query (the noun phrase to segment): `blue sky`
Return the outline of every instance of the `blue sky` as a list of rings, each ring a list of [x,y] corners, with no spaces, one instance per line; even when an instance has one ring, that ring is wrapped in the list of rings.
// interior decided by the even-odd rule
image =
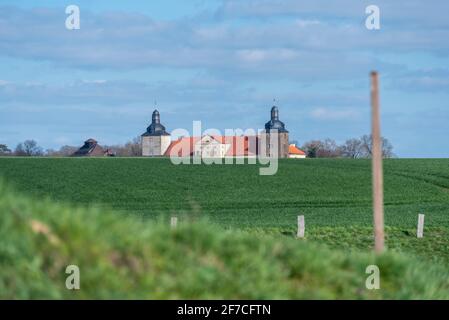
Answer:
[[[62,1],[2,0],[0,4],[0,142],[14,148],[17,143],[32,138],[45,148],[58,148],[64,144],[81,145],[85,139],[93,137],[103,144],[123,143],[143,133],[150,121],[155,100],[166,129],[185,128],[191,130],[192,120],[201,120],[204,128],[262,128],[267,119],[274,97],[292,139],[301,143],[313,139],[333,138],[338,142],[369,133],[369,72],[374,69],[380,71],[383,134],[393,143],[397,155],[403,157],[449,157],[449,17],[449,2],[442,0],[419,1],[357,0],[324,1],[268,0]],[[381,12],[381,29],[373,32],[365,28],[365,7],[370,4],[379,5]],[[79,5],[81,12],[81,29],[70,31],[65,28],[65,7],[72,4]]]

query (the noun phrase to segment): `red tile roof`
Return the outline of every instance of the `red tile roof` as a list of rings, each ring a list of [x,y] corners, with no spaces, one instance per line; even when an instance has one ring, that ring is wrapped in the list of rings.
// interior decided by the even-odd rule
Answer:
[[[169,156],[172,154],[173,156],[184,157],[188,157],[193,155],[194,148],[194,144],[200,140],[200,138],[198,137],[183,137],[179,139],[171,142],[168,148],[164,154],[164,156]]]
[[[221,144],[230,144],[231,146],[227,151],[225,156],[235,157],[236,156],[257,156],[258,138],[255,136],[210,136],[215,140]],[[172,141],[164,155],[169,157],[172,152],[174,156],[183,157],[187,157],[192,156],[194,152],[194,148],[195,144],[199,142],[203,137],[183,137],[177,140]]]
[[[298,155],[306,155],[305,152],[298,148],[294,145],[289,145],[289,154]]]

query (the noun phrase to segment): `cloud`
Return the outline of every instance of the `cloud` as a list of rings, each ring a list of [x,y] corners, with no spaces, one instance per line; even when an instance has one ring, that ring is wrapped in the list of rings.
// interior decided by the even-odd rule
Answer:
[[[337,109],[333,108],[316,108],[311,111],[310,114],[311,117],[318,120],[329,120],[333,121],[338,120],[347,120],[351,119],[352,120],[356,119],[360,117],[360,112],[352,108]]]
[[[317,7],[288,1],[265,1],[259,6],[254,3],[226,1],[219,12],[259,15],[266,10],[272,10],[273,14],[291,9],[298,14],[293,20],[267,21],[241,24],[225,19],[204,22],[193,18],[170,21],[157,21],[145,15],[124,12],[94,13],[82,9],[82,26],[80,30],[67,30],[64,26],[65,13],[63,9],[20,9],[12,7],[3,7],[0,11],[0,55],[37,61],[46,61],[64,67],[88,70],[129,70],[145,68],[165,68],[205,70],[212,74],[222,74],[229,78],[258,79],[264,74],[268,76],[299,81],[319,79],[338,79],[351,76],[364,77],[371,68],[390,70],[399,66],[383,62],[376,53],[380,51],[391,52],[411,50],[427,50],[440,52],[449,49],[449,29],[413,29],[384,26],[387,30],[376,33],[368,32],[359,19],[344,21],[325,20],[321,17],[309,19],[300,16],[301,10],[314,13]],[[337,15],[348,10],[351,17],[354,9],[339,8],[333,13]],[[279,8],[272,9],[279,2]]]
[[[380,9],[382,20],[389,24],[401,23],[413,28],[442,27],[448,27],[449,23],[446,12],[443,8],[447,8],[448,5],[446,0],[432,0],[424,3],[420,0],[397,1],[383,0],[376,0],[374,4],[372,0],[340,0],[336,1],[320,0],[308,1],[286,0],[224,0],[223,3],[217,11],[216,16],[223,19],[238,18],[249,18],[272,19],[275,17],[306,17],[310,19],[317,18],[323,18],[335,20],[356,21],[362,21],[366,18],[365,9],[368,5],[376,4]]]
[[[240,109],[247,110],[256,106],[265,106],[271,102],[275,94],[274,89],[268,92],[262,88],[236,85],[232,81],[228,81],[205,74],[199,73],[183,82],[171,81],[165,81],[151,82],[131,80],[75,80],[65,83],[10,83],[0,86],[0,100],[3,110],[9,109],[13,110],[20,107],[22,111],[33,112],[49,112],[56,109],[63,110],[75,110],[94,113],[102,112],[115,113],[126,112],[126,109],[144,110],[152,107],[155,100],[163,104],[166,111],[190,112],[189,108],[194,109],[194,114],[209,113],[213,110],[232,114]],[[364,95],[349,93],[344,94],[331,92],[317,94],[299,90],[295,87],[288,90],[284,89],[276,95],[282,105],[319,107],[333,105],[341,108],[347,105],[358,105],[366,103]]]
[[[449,69],[429,69],[425,70],[417,70],[404,73],[391,78],[390,81],[389,88],[397,90],[402,90],[408,92],[434,92],[449,93]]]
[[[82,83],[89,84],[104,84],[108,81],[106,80],[82,80]]]
[[[323,23],[317,20],[310,20],[300,19],[296,19],[295,22],[295,24],[301,28],[302,28],[310,26],[314,26],[322,24]]]

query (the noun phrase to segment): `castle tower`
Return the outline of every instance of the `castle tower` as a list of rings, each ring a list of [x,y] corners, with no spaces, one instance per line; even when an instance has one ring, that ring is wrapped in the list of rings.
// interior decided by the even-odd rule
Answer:
[[[152,122],[145,132],[141,137],[142,155],[145,156],[163,156],[165,152],[168,148],[171,142],[171,138],[170,134],[166,131],[164,126],[160,122],[160,115],[157,109],[153,111],[152,118]]]
[[[279,120],[279,111],[277,107],[273,106],[271,110],[271,120],[265,124],[265,130],[261,138],[260,153],[264,156],[275,156],[275,153],[273,149],[277,145],[277,158],[288,158],[289,138],[289,132],[285,128],[285,124]],[[274,143],[270,143],[271,139],[273,139]]]

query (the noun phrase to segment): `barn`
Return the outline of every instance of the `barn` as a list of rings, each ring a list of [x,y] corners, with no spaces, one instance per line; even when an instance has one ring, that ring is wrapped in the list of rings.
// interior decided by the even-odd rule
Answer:
[[[83,143],[85,144],[81,147],[75,152],[74,152],[72,156],[77,157],[94,157],[109,156],[113,156],[113,154],[109,149],[105,149],[99,145],[97,141],[94,139],[90,138]]]

